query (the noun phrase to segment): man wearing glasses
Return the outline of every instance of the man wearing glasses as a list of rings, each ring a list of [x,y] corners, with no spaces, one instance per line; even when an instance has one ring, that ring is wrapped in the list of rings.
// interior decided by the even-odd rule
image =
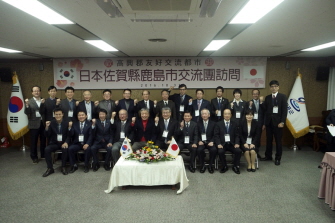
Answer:
[[[287,115],[287,96],[278,92],[279,88],[279,83],[277,80],[273,80],[269,83],[272,94],[266,96],[265,101],[261,104],[265,112],[265,123],[267,140],[266,145],[265,157],[260,160],[264,161],[268,161],[272,160],[272,146],[273,136],[274,136],[276,144],[275,165],[280,165],[280,162],[282,154],[282,140],[284,123],[285,123]]]
[[[177,119],[180,123],[183,119],[184,115],[184,113],[187,109],[189,100],[193,98],[186,94],[187,90],[187,86],[184,84],[180,84],[179,87],[179,94],[176,94],[178,93],[169,96],[169,100],[172,100],[175,104],[175,108],[177,112]],[[175,87],[171,86],[168,91],[170,93],[174,88]]]

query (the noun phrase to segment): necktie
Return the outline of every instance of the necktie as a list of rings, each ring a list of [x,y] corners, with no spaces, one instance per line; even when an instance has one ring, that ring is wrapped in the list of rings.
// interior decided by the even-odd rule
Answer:
[[[129,102],[126,101],[125,103],[126,107],[127,112],[129,108]]]
[[[227,133],[229,133],[229,122],[226,122],[226,125]]]
[[[163,102],[165,103],[165,106],[167,106],[167,102]]]
[[[165,130],[169,129],[168,128],[168,122],[169,121],[165,120]]]
[[[122,121],[121,124],[121,131],[124,132],[125,126],[125,121]]]
[[[82,134],[83,131],[83,123],[81,121],[80,130]]]
[[[259,107],[258,100],[255,100],[255,105],[257,113],[259,109]]]
[[[110,101],[106,101],[107,103],[107,108],[109,112],[111,109],[111,105]]]
[[[184,99],[184,98],[181,94],[180,99],[181,105],[183,103]]]
[[[102,124],[103,129],[104,131],[105,124],[103,121]]]
[[[204,123],[204,129],[206,134],[207,126],[207,122]]]
[[[276,97],[275,95],[272,95],[272,101],[273,105],[276,105],[275,101]]]
[[[58,124],[58,131],[60,135],[61,133],[61,124]]]
[[[221,99],[219,99],[218,102],[218,107],[220,111],[221,109]]]
[[[189,123],[186,123],[186,128],[185,129],[186,131],[186,135],[188,135],[189,129]]]
[[[148,105],[146,100],[145,103],[145,108],[148,108]]]
[[[201,104],[201,100],[198,100],[198,110],[200,110]]]

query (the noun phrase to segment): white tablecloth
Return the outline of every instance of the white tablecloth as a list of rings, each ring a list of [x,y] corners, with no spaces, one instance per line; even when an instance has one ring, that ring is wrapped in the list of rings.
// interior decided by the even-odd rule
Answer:
[[[149,164],[140,162],[135,160],[125,160],[122,156],[118,161],[114,167],[112,171],[110,180],[108,188],[104,193],[110,193],[114,187],[131,185],[140,186],[168,185],[174,185],[180,182],[180,189],[176,192],[179,194],[189,185],[182,157],[178,156],[175,161],[163,161]]]
[[[319,198],[323,198],[325,199],[325,203],[329,205],[332,210],[335,210],[335,152],[326,152],[321,163],[322,169],[323,167],[320,183],[318,196]]]

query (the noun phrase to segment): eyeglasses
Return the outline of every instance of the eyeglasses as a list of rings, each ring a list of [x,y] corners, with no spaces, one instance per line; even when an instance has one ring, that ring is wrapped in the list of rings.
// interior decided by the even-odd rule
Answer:
[[[273,88],[280,87],[277,85],[272,85],[269,87]]]

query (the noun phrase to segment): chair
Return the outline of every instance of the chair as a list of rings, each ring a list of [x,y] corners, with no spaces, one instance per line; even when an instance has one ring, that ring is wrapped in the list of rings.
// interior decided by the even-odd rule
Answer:
[[[320,145],[322,144],[327,145],[327,135],[328,133],[326,128],[319,126],[315,126],[314,129],[313,144],[313,150],[315,151],[319,151],[320,149]]]
[[[54,164],[55,163],[57,159],[59,154],[62,154],[62,150],[57,150],[53,152],[52,159],[52,163]]]
[[[103,148],[102,148],[98,150],[98,153],[102,154],[103,153],[107,153],[107,149]],[[109,163],[109,167],[112,167],[112,160],[110,160]]]
[[[228,155],[229,156],[230,156],[233,161],[234,155],[232,152],[228,151],[226,151],[225,153],[226,159]],[[259,169],[259,161],[257,156],[256,154],[255,165],[256,169]],[[233,162],[227,162],[227,164],[233,164]],[[248,163],[246,162],[239,162],[242,163]],[[243,154],[242,156],[244,157]]]

